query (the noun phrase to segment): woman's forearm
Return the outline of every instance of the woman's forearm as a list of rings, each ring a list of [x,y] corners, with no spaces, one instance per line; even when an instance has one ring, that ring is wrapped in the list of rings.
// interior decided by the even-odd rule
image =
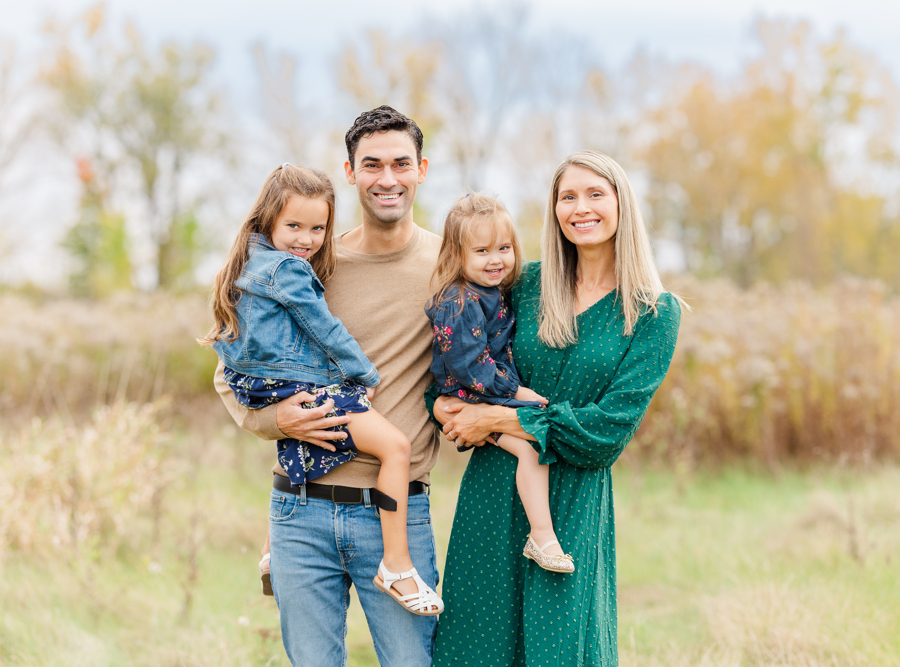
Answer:
[[[498,426],[495,430],[506,434],[527,440],[536,441],[535,437],[529,433],[523,430],[519,421],[516,409],[503,406],[494,406],[502,409],[503,413],[498,413]]]
[[[502,406],[487,404],[466,404],[456,412],[446,413],[451,417],[444,423],[443,432],[452,440],[458,440],[467,444],[479,442],[487,438],[491,433],[500,432],[530,440],[536,439],[521,428],[515,409]],[[436,414],[442,408],[436,404],[435,409]],[[452,410],[456,410],[460,406],[453,406]]]

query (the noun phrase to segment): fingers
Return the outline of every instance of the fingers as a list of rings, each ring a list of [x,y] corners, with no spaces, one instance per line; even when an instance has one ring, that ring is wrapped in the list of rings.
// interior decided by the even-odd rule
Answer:
[[[454,403],[447,405],[443,408],[445,412],[452,413],[457,413],[461,411],[467,405],[464,403]]]
[[[309,444],[314,445],[332,452],[336,451],[336,447],[331,443],[324,440],[316,439],[318,438],[307,437],[304,441]]]

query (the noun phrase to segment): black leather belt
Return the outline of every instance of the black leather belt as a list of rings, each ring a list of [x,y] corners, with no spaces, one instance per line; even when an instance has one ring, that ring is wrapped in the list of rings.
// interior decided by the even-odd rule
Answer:
[[[325,499],[338,504],[364,504],[364,489],[360,488],[342,486],[308,483],[305,487],[307,497]],[[396,501],[374,488],[368,489],[371,503],[388,511],[396,511]],[[297,495],[301,494],[304,486],[292,486],[287,477],[274,473],[273,489]],[[409,483],[408,496],[427,493],[429,486],[421,481],[414,481]]]

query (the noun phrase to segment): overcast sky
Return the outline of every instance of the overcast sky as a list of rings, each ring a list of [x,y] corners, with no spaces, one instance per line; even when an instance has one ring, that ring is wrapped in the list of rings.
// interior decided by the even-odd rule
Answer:
[[[893,0],[637,0],[613,3],[596,0],[531,0],[530,4],[537,25],[549,24],[576,32],[595,42],[599,54],[613,68],[629,58],[637,48],[674,60],[693,59],[727,71],[736,69],[749,49],[751,27],[755,17],[786,17],[807,19],[821,35],[843,27],[853,42],[879,55],[896,73],[900,71],[900,38],[896,37],[900,19],[900,2]],[[308,64],[317,67],[363,27],[403,28],[428,13],[439,18],[463,11],[475,4],[469,0],[434,3],[421,0],[395,0],[391,2],[277,0],[110,0],[106,4],[114,18],[133,18],[144,33],[153,38],[201,39],[217,47],[220,70],[239,74],[240,78],[251,73],[249,45],[260,40],[272,49],[284,49],[304,54]],[[2,0],[0,36],[14,38],[26,47],[35,45],[41,20],[50,15],[69,17],[95,3],[84,0]],[[509,7],[509,3],[496,0],[478,0],[478,6]]]
[[[638,49],[649,55],[676,61],[693,60],[725,73],[737,72],[754,48],[752,29],[755,18],[807,20],[819,36],[829,36],[843,28],[852,43],[874,54],[893,71],[894,79],[900,81],[900,38],[896,37],[900,18],[900,0],[634,0],[614,3],[597,0],[531,0],[532,27],[561,40],[557,48],[566,49],[565,35],[574,35],[590,43],[606,67],[615,70],[630,59]],[[180,41],[202,40],[215,48],[217,55],[215,76],[227,89],[237,112],[252,112],[258,87],[251,54],[252,44],[262,42],[270,53],[287,50],[299,60],[305,100],[334,95],[335,88],[330,81],[335,54],[370,26],[400,32],[429,15],[433,22],[463,13],[475,4],[472,0],[365,2],[358,0],[254,0],[107,0],[106,5],[115,24],[130,18],[149,40],[176,39]],[[13,39],[25,61],[40,48],[40,26],[47,17],[70,19],[95,3],[88,0],[0,0],[0,40]],[[6,195],[0,213],[0,239],[6,232],[6,244],[23,250],[13,233],[20,221],[46,219],[42,204],[23,191],[20,197]],[[38,282],[58,280],[62,264],[54,261],[55,271],[43,263]],[[477,7],[491,7],[501,11],[515,11],[506,0],[477,0]],[[0,278],[21,271],[0,251]],[[53,199],[56,203],[74,201],[77,193],[70,188]],[[19,266],[34,266],[33,256],[15,262]],[[323,112],[335,107],[324,98]]]

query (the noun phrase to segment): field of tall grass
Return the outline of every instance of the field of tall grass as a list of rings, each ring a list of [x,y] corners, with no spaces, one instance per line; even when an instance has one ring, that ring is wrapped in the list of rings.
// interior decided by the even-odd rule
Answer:
[[[260,594],[256,563],[266,521],[272,447],[225,425],[215,430],[158,432],[156,408],[125,405],[100,410],[79,427],[49,420],[3,440],[0,487],[14,493],[2,499],[4,543],[0,550],[0,664],[11,666],[286,667],[274,601]],[[895,602],[900,576],[900,468],[892,464],[854,468],[818,467],[775,474],[734,466],[692,471],[653,470],[621,462],[614,467],[618,541],[620,655],[622,667],[900,666],[900,606]],[[433,474],[432,513],[442,569],[458,485],[467,456],[446,447]],[[351,667],[377,666],[362,610],[354,600],[350,610],[348,641]],[[69,476],[53,477],[55,464]]]
[[[891,408],[900,401],[900,298],[889,298],[879,283],[847,279],[821,292],[799,283],[779,290],[763,285],[742,291],[725,282],[685,282],[678,289],[695,309],[684,318],[676,351],[669,373],[626,456],[685,465],[751,460],[773,468],[791,461],[807,463],[896,459],[900,451],[900,412]],[[100,405],[125,401],[143,403],[169,397],[167,413],[193,421],[217,409],[210,381],[215,365],[215,353],[196,344],[194,338],[205,333],[211,323],[203,297],[130,294],[105,302],[54,299],[34,300],[11,294],[0,295],[0,382],[0,417],[8,425],[55,413],[77,423]]]
[[[741,291],[726,283],[687,283],[679,288],[695,309],[685,317],[672,368],[634,442],[614,469],[618,534],[620,649],[622,665],[900,665],[900,515],[899,418],[891,408],[900,393],[900,304],[876,284],[847,280],[821,292],[799,285]],[[255,555],[265,534],[267,489],[274,447],[235,429],[210,386],[216,356],[193,341],[209,327],[203,296],[128,295],[105,302],[29,298],[0,293],[0,575],[0,665],[285,665],[274,602],[259,595]],[[459,480],[467,457],[446,448],[435,471],[432,504],[440,557],[445,553]],[[350,621],[351,666],[377,665],[360,608],[352,606]]]

